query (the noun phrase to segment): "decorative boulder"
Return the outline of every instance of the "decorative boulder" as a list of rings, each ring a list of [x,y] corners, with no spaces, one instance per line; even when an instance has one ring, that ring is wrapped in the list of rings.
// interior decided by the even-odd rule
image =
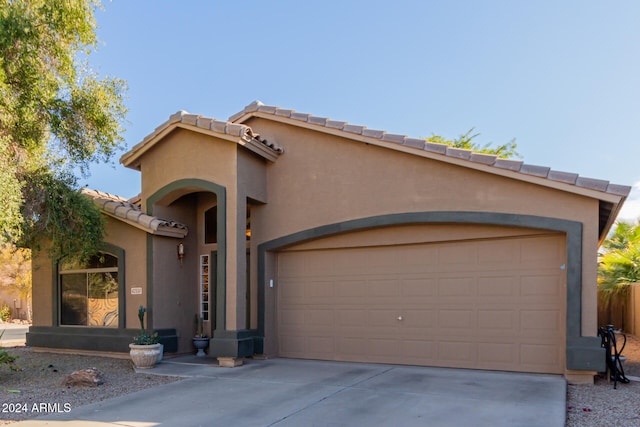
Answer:
[[[82,370],[76,371],[67,376],[63,382],[63,386],[68,387],[96,387],[104,383],[102,373],[95,368],[90,368]]]

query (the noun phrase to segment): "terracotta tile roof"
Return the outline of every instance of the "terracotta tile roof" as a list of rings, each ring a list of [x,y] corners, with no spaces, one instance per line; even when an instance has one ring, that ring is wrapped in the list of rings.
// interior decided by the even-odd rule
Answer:
[[[340,130],[347,135],[352,134],[368,137],[405,147],[437,154],[448,157],[489,166],[498,170],[506,170],[572,185],[578,187],[602,192],[618,196],[627,197],[631,190],[630,186],[613,184],[608,181],[582,177],[577,174],[552,170],[548,167],[527,164],[520,160],[506,159],[491,155],[451,147],[444,144],[433,143],[422,139],[413,138],[403,135],[388,133],[382,130],[375,130],[341,121],[337,121],[304,113],[300,113],[293,110],[265,105],[259,101],[255,101],[229,118],[229,122],[242,122],[255,113],[260,113],[283,117],[334,130]]]
[[[127,167],[148,149],[155,144],[160,136],[176,127],[190,128],[196,130],[204,131],[236,138],[245,146],[249,149],[271,160],[275,160],[276,156],[284,152],[283,148],[272,142],[263,139],[248,126],[193,114],[180,110],[169,117],[169,119],[157,127],[139,143],[121,157],[120,161]]]
[[[85,195],[93,199],[96,205],[100,208],[103,213],[139,228],[151,234],[170,237],[183,238],[187,235],[188,231],[187,227],[183,224],[149,215],[142,212],[140,205],[129,200],[121,197],[91,189],[84,188],[80,191]]]

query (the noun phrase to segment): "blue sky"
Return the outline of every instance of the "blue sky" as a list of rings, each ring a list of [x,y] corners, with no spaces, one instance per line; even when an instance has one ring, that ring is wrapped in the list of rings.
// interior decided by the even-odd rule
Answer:
[[[626,219],[640,217],[640,131],[640,2],[633,0],[606,2],[591,0],[558,0],[350,1],[270,1],[116,0],[104,2],[104,10],[96,12],[100,48],[88,58],[95,71],[127,80],[129,88],[126,101],[129,111],[124,141],[129,149],[179,109],[224,120],[254,101],[415,137],[427,137],[433,134],[455,137],[474,127],[480,143],[503,143],[515,138],[524,162],[636,187],[623,215]],[[140,174],[119,166],[97,165],[81,184],[128,198],[140,192]]]

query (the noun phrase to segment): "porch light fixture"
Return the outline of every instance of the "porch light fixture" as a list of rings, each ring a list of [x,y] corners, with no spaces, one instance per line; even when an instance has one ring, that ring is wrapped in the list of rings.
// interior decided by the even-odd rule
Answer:
[[[177,257],[180,262],[181,266],[182,264],[185,253],[185,250],[184,245],[182,242],[177,245]]]

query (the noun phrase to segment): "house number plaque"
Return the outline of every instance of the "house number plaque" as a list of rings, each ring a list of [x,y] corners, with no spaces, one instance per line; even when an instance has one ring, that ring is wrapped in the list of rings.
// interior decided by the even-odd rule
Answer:
[[[131,295],[142,295],[142,287],[132,287],[131,290]]]

